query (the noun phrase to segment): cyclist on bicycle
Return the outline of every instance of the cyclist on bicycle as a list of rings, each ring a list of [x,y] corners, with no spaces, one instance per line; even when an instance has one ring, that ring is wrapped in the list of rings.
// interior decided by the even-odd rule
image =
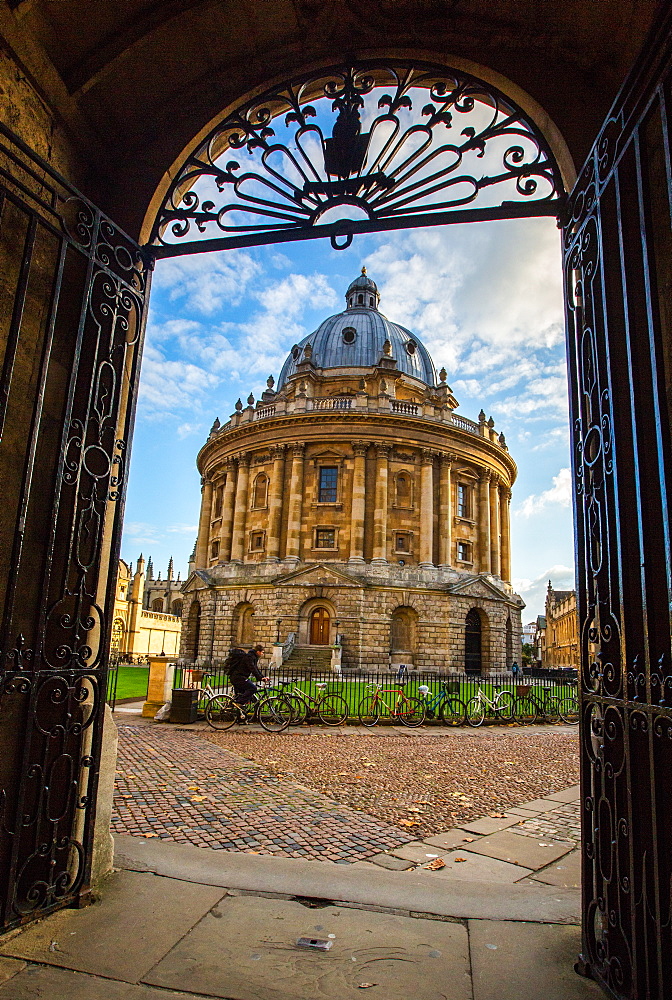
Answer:
[[[229,655],[229,675],[235,694],[234,700],[240,705],[244,705],[252,701],[256,701],[257,686],[250,679],[250,674],[257,680],[268,681],[259,668],[258,662],[264,651],[263,644],[257,644],[246,652],[240,648],[234,648]]]

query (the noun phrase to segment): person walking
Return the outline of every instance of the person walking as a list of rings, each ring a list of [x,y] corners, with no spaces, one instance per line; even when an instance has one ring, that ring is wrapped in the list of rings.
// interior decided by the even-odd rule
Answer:
[[[513,661],[511,668],[511,672],[515,680],[520,675],[521,669],[517,661]]]

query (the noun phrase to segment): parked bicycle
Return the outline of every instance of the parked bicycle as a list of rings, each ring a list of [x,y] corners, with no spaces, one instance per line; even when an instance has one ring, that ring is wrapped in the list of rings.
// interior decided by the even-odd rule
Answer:
[[[563,697],[559,700],[559,713],[562,720],[566,723],[572,725],[578,725],[579,721],[579,702],[577,692]]]
[[[326,690],[328,686],[327,682],[316,683],[319,694],[315,697],[302,689],[292,680],[279,682],[275,690],[282,693],[291,706],[292,712],[291,725],[300,725],[311,720],[314,715],[324,724],[328,726],[336,726],[344,724],[347,720],[349,713],[349,707],[345,698],[336,692]]]
[[[261,694],[258,699],[241,705],[230,695],[212,692],[205,706],[205,719],[212,728],[219,731],[227,730],[236,724],[246,724],[250,722],[258,722],[266,731],[278,733],[283,731],[289,726],[292,719],[292,707],[284,694],[274,691]],[[205,689],[212,691],[208,683]]]
[[[547,688],[533,687],[529,685],[518,685],[516,689],[516,698],[514,708],[514,719],[520,724],[535,724],[539,719],[552,724],[558,723],[560,717],[559,704],[559,697]]]
[[[506,721],[512,721],[514,714],[514,698],[511,692],[507,690],[499,690],[491,699],[486,693],[479,685],[476,695],[469,699],[466,710],[466,720],[473,727],[481,726],[487,714]]]
[[[432,695],[428,685],[421,685],[418,689],[424,702],[426,719],[433,719],[438,718],[444,725],[457,726],[464,724],[466,716],[466,706],[463,700],[457,696],[451,686],[452,682],[440,682],[438,693]]]
[[[422,699],[408,696],[400,686],[384,687],[379,683],[375,682],[367,685],[368,693],[360,702],[358,709],[358,716],[362,725],[369,727],[375,726],[381,717],[395,720],[408,727],[416,727],[422,725],[425,719],[425,706]],[[393,700],[389,700],[383,695],[394,696]]]

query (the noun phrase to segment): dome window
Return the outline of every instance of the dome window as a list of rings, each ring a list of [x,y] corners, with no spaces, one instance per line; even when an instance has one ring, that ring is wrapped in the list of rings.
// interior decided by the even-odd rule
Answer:
[[[296,361],[299,359],[301,353],[300,348],[298,345],[294,345],[291,352],[293,360]]]
[[[364,298],[363,294],[358,294],[357,298],[358,304],[363,304],[364,300]]]
[[[407,353],[412,356],[416,353],[417,345],[415,341],[411,339],[405,345]]]
[[[357,334],[355,329],[351,327],[345,327],[342,332],[342,338],[343,342],[347,345],[351,345],[355,342]]]

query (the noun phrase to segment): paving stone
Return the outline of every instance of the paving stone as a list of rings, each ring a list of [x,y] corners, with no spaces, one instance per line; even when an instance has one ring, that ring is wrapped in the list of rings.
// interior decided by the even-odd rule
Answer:
[[[505,861],[535,870],[545,867],[557,859],[568,853],[574,847],[572,843],[547,840],[538,840],[523,836],[510,830],[504,830],[482,838],[477,842],[470,846],[470,851],[503,861]]]
[[[12,958],[0,958],[0,985],[8,981],[23,969],[25,968],[26,964],[24,961]]]
[[[106,881],[101,902],[79,910],[65,909],[27,927],[19,935],[0,947],[4,955],[132,982],[136,982],[208,911],[223,897],[222,888],[132,872],[118,872]]]
[[[528,802],[522,803],[520,808],[525,808],[538,813],[545,812],[557,808],[557,802],[551,802],[545,799],[540,798]]]
[[[425,863],[432,860],[440,854],[440,848],[427,842],[411,842],[387,852],[392,856],[415,863]]]
[[[8,1000],[168,1000],[166,992],[150,986],[129,984],[127,983],[57,968],[29,965],[8,984],[0,987],[0,998]],[[195,993],[171,992],[168,996],[170,1000],[201,1000]]]
[[[539,815],[538,811],[521,807],[513,807],[508,809],[507,809],[505,814],[508,816],[518,816],[527,818]]]
[[[207,916],[144,978],[147,983],[169,989],[188,989],[215,997],[257,1000],[262,997],[279,1000],[341,1000],[365,983],[376,983],[377,992],[387,1000],[471,1000],[471,988],[466,927],[458,923],[411,918],[383,913],[372,914],[356,908],[330,907],[312,911],[295,902],[263,898],[227,897],[218,908],[221,917]],[[320,952],[296,946],[299,937],[333,941],[331,950]]]
[[[530,877],[536,881],[549,885],[566,888],[581,888],[581,854],[580,850],[574,850],[560,859],[557,864],[553,864]]]
[[[496,883],[514,883],[533,873],[531,869],[464,850],[459,850],[441,855],[441,859],[445,862],[445,866],[437,870],[422,869],[432,876],[442,879]]]
[[[575,974],[573,966],[581,947],[581,933],[579,926],[469,920],[470,949],[473,975],[473,1000],[599,1000],[604,1000],[604,995],[596,983]]]
[[[580,800],[580,785],[576,785],[559,792],[550,794],[543,797],[546,800],[557,802],[572,802]]]
[[[477,838],[475,835],[465,834],[464,830],[457,828],[424,839],[423,843],[446,850],[462,846],[474,842]]]
[[[511,817],[502,819],[498,819],[491,817],[486,817],[463,824],[462,829],[468,833],[472,833],[480,835],[488,835],[506,829],[519,823],[520,819],[516,817]]]
[[[370,862],[383,868],[390,870],[402,871],[415,866],[412,861],[402,859],[389,854],[381,853],[369,858]]]

